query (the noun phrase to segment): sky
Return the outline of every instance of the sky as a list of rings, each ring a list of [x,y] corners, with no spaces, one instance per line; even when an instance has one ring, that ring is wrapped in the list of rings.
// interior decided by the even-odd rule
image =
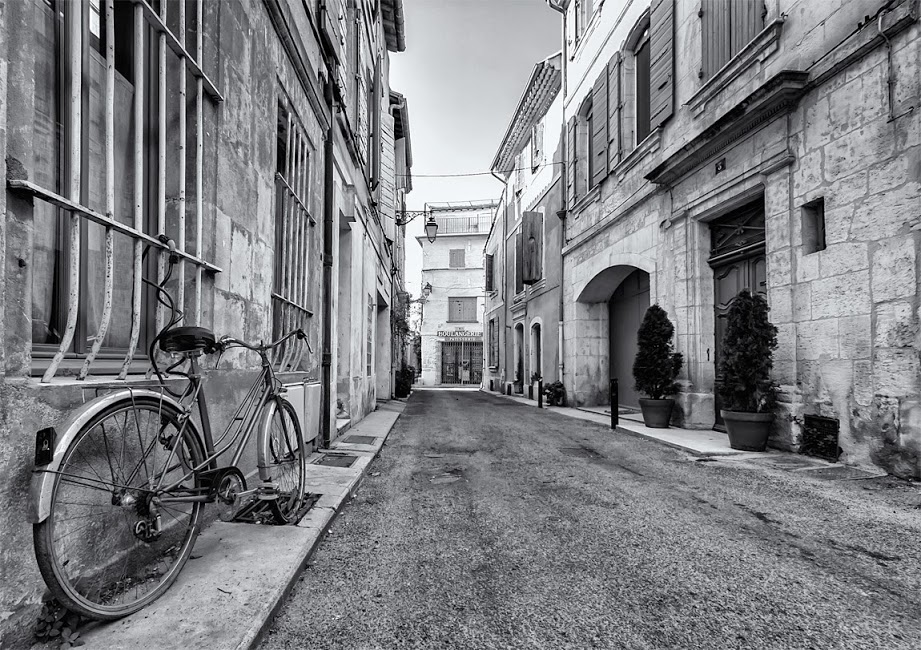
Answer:
[[[406,51],[391,54],[390,87],[407,98],[412,158],[413,190],[407,197],[407,210],[421,210],[425,203],[498,199],[504,186],[488,173],[493,159],[535,64],[561,50],[561,16],[542,0],[403,0],[405,25]],[[424,234],[422,217],[418,217],[406,227],[406,289],[416,297],[420,295],[421,249],[414,237]],[[428,178],[424,175],[467,174],[473,172],[486,174],[468,177]]]

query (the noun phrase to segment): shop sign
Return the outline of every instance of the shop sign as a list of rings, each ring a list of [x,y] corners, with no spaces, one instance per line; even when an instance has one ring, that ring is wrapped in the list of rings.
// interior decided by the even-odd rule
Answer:
[[[437,336],[444,338],[482,338],[483,335],[481,331],[472,331],[464,329],[457,329],[452,331],[442,330],[437,331]]]

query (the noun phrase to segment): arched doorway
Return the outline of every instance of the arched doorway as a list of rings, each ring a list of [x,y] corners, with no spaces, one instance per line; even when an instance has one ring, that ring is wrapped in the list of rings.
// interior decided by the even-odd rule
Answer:
[[[515,325],[515,345],[514,349],[515,359],[515,363],[514,392],[522,394],[525,380],[524,374],[525,370],[524,365],[524,323],[519,323]]]
[[[634,388],[632,369],[637,349],[637,331],[650,304],[650,275],[643,270],[637,269],[632,272],[617,286],[608,302],[609,316],[609,357],[610,379],[618,379],[619,407],[639,408],[638,395]]]

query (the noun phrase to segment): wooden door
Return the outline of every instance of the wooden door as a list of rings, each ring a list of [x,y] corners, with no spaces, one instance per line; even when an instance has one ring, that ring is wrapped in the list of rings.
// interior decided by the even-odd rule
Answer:
[[[609,348],[610,378],[618,378],[619,390],[619,406],[639,409],[638,394],[635,390],[632,369],[637,350],[637,332],[650,302],[650,289],[649,274],[638,269],[625,278],[616,290],[609,301]]]

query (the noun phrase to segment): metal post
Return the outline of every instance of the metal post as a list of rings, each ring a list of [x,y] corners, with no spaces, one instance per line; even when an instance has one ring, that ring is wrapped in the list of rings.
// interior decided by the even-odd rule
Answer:
[[[543,408],[543,381],[541,378],[538,382],[538,408]]]
[[[619,401],[619,393],[618,378],[612,378],[610,384],[611,423],[611,429],[615,429],[619,423],[619,411],[618,407]]]

